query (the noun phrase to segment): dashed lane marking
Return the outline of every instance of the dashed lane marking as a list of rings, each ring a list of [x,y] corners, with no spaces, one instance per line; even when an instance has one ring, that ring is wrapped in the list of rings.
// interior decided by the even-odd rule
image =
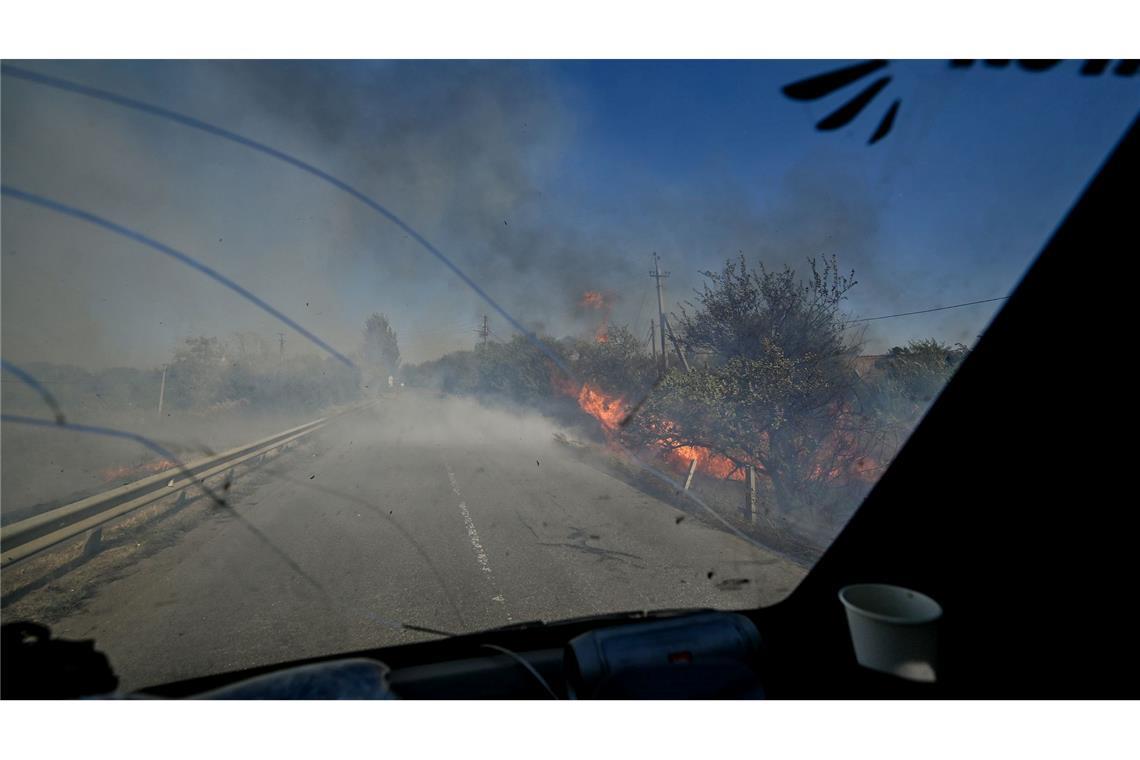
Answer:
[[[458,487],[457,481],[449,463],[445,460],[444,462],[450,484],[454,493],[459,499],[458,506],[472,547],[482,572],[491,585],[495,595],[489,599],[502,605],[508,622],[514,621],[507,607],[505,598],[495,582],[487,553],[480,540],[479,535],[467,505]]]

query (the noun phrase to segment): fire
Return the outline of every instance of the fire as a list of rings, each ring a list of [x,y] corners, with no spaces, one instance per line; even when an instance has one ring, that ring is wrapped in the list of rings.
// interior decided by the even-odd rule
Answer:
[[[581,298],[580,303],[584,308],[598,309],[602,309],[606,307],[606,301],[604,295],[599,291],[586,291]]]
[[[694,445],[681,445],[671,434],[672,425],[668,425],[654,445],[669,462],[680,472],[686,472],[695,459],[700,472],[724,479],[744,480],[744,471],[730,459],[707,448]],[[572,382],[554,378],[555,385],[560,391],[576,398],[580,408],[598,420],[608,438],[613,440],[621,426],[621,422],[628,415],[629,405],[621,396],[611,396],[586,382],[579,388]]]
[[[745,476],[744,469],[729,458],[717,453],[706,447],[695,445],[683,445],[672,435],[674,427],[671,423],[665,423],[664,435],[657,441],[657,446],[663,449],[665,458],[670,461],[681,471],[687,471],[693,461],[697,461],[697,470],[722,479],[743,480]]]
[[[811,478],[816,480],[823,479],[835,481],[848,477],[872,483],[876,478],[876,474],[881,468],[872,457],[864,455],[847,457],[835,456],[829,466],[821,463],[815,464],[811,471]],[[828,454],[826,447],[819,457],[824,459]]]
[[[128,465],[106,468],[100,471],[100,477],[106,482],[140,477],[158,473],[176,467],[175,463],[168,459],[159,459],[139,465],[132,466]]]
[[[627,405],[621,397],[609,397],[586,383],[582,385],[581,389],[577,395],[578,404],[582,409],[596,418],[608,433],[615,433],[626,415]]]
[[[598,343],[604,343],[608,341],[608,321],[612,305],[611,301],[600,291],[590,290],[583,294],[579,302],[579,306],[585,309],[602,311],[601,322],[594,332],[594,340]]]
[[[697,446],[678,446],[668,451],[666,456],[683,470],[687,470],[693,461],[697,461],[697,470],[721,479],[736,480],[743,480],[745,476],[742,468],[737,465],[730,459],[703,447]]]
[[[746,478],[746,468],[732,459],[703,446],[681,443],[674,433],[676,426],[666,420],[653,432],[659,436],[652,445],[678,473],[686,473],[695,460],[699,472],[721,479],[740,481]],[[821,447],[815,457],[816,462],[809,475],[812,479],[838,481],[850,478],[872,482],[881,468],[872,457],[860,454],[849,433],[835,431],[827,444]],[[589,383],[578,386],[575,382],[555,377],[552,381],[558,390],[576,399],[580,408],[598,420],[606,436],[611,442],[616,439],[630,406],[623,397],[609,395]],[[764,473],[763,465],[753,464],[758,473]]]

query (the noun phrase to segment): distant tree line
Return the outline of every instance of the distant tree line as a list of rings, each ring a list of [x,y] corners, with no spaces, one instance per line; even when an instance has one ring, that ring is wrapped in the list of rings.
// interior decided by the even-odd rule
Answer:
[[[170,412],[207,413],[231,407],[259,411],[310,413],[327,406],[353,400],[360,396],[361,372],[333,358],[310,354],[284,356],[275,342],[253,333],[237,333],[224,340],[206,336],[186,337],[175,350],[171,361],[167,365],[163,407]],[[162,383],[163,367],[91,369],[33,361],[24,367],[49,389],[66,413],[80,418],[86,414],[137,412],[144,414],[156,412]],[[41,411],[42,401],[35,392],[5,375],[3,405],[33,414]]]
[[[224,342],[212,336],[187,338],[176,352],[167,372],[165,404],[173,409],[200,410],[229,405],[240,406],[254,410],[313,411],[332,404],[343,403],[358,397],[360,390],[360,372],[331,357],[308,354],[285,356],[272,342],[257,334],[239,332]]]

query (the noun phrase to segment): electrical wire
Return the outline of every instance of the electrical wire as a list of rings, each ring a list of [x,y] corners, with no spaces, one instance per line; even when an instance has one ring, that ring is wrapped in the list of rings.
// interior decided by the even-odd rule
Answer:
[[[980,304],[1008,300],[1008,295],[1003,297],[987,299],[921,310],[909,312],[885,315],[873,317],[848,320],[849,324],[854,323],[865,322],[906,316],[929,313]]]
[[[645,290],[643,293],[643,297],[639,306],[637,316],[633,324],[635,325],[639,324],[642,317],[644,306],[648,296],[649,291]]]

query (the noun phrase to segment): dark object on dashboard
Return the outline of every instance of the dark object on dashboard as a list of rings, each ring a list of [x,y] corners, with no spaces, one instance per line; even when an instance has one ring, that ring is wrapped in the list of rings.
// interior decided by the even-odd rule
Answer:
[[[751,621],[738,614],[711,612],[692,616],[595,630],[572,639],[567,645],[565,667],[568,688],[573,697],[598,699],[628,699],[761,698],[765,695],[756,669],[762,639]]]
[[[53,638],[49,627],[29,622],[12,622],[0,627],[0,646],[4,666],[0,670],[0,696],[4,699],[70,699],[113,692],[119,683],[105,655],[95,649],[94,640],[75,641]]]
[[[195,699],[230,700],[314,700],[381,700],[397,698],[389,688],[388,679],[389,667],[379,661],[357,657],[299,666],[252,678],[195,696]]]

